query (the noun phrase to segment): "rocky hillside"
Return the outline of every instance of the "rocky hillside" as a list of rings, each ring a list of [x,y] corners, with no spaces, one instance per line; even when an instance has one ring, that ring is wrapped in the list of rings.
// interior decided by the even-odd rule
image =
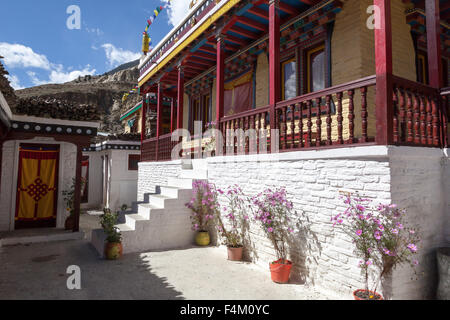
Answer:
[[[95,106],[100,114],[102,125],[101,130],[112,133],[121,133],[123,128],[119,121],[120,114],[137,103],[139,96],[133,95],[122,105],[122,99],[123,93],[129,91],[136,85],[139,74],[137,67],[139,61],[135,61],[119,67],[103,75],[81,77],[71,82],[60,84],[51,84],[33,87],[16,91],[16,95],[21,99],[32,100],[39,100],[66,101],[72,105],[88,105]]]
[[[5,77],[9,74],[8,72],[4,67],[1,61],[4,57],[0,56],[0,91],[3,95],[8,104],[11,108],[14,108],[16,104],[17,98],[13,89],[10,85],[9,80]]]

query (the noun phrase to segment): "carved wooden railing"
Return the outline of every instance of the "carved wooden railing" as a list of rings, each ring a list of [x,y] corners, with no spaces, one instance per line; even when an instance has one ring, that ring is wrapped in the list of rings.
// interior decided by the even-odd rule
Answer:
[[[376,76],[368,77],[277,103],[274,107],[270,105],[229,116],[223,117],[220,121],[218,128],[225,140],[219,147],[223,148],[222,152],[215,152],[215,156],[221,154],[227,155],[284,152],[311,149],[344,147],[350,145],[366,145],[375,144],[381,129],[391,132],[389,139],[395,145],[438,147],[448,147],[448,119],[450,88],[440,90],[396,76],[392,77],[393,90],[392,94],[393,104],[388,123],[376,123],[375,91],[376,85]],[[171,150],[178,142],[171,142],[171,134],[143,141],[142,152],[142,161],[166,161],[171,159]],[[275,110],[273,125],[277,131],[272,131],[270,126],[272,114],[270,110]],[[196,150],[192,147],[183,152],[191,155]]]
[[[375,86],[376,82],[375,76],[365,78],[294,98],[275,104],[275,124],[278,131],[277,142],[277,150],[271,146],[270,110],[270,106],[256,109],[223,118],[221,122],[220,130],[226,139],[226,154],[260,153],[264,152],[285,151],[362,143],[373,143],[376,138],[368,136],[368,113],[367,96],[368,88]],[[355,136],[355,96],[360,95],[360,113],[361,129],[360,138]],[[252,129],[256,130],[256,134],[242,136],[230,134],[230,130],[241,129],[245,131]],[[343,110],[343,101],[347,105],[348,121],[344,121]],[[333,127],[335,121],[337,125]]]
[[[420,83],[393,76],[393,142],[397,145],[425,146],[430,147],[444,147],[446,144],[446,135],[447,125],[445,107],[444,101],[441,97],[439,90]]]
[[[147,140],[142,143],[141,161],[171,161],[171,154],[173,149],[178,142],[176,141],[172,141],[172,134],[167,134],[162,136],[152,138]]]

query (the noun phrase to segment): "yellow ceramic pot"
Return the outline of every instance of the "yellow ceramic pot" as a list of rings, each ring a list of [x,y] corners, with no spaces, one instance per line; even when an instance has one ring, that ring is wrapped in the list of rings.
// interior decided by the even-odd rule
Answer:
[[[195,238],[196,244],[199,246],[208,246],[210,243],[210,236],[208,232],[198,232]]]
[[[105,246],[105,256],[107,260],[115,260],[121,258],[123,253],[123,247],[121,243],[106,243]]]

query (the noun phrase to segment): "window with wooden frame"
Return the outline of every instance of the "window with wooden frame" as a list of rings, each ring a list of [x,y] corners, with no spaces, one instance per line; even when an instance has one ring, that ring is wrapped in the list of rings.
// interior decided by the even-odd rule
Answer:
[[[282,87],[282,100],[288,100],[294,98],[298,95],[297,92],[297,65],[296,58],[294,57],[284,61],[281,65],[281,75],[282,79],[281,83]]]
[[[138,154],[130,154],[128,158],[128,170],[131,171],[137,171],[138,169],[138,164],[140,161],[140,155]]]
[[[427,56],[425,52],[419,51],[417,54],[417,60],[416,64],[417,72],[417,82],[423,83],[424,84],[428,84],[428,75],[427,60]]]
[[[326,87],[326,62],[325,46],[326,45],[322,44],[313,48],[306,50],[305,55],[305,60],[306,78],[305,80],[307,93],[309,93],[325,89]]]

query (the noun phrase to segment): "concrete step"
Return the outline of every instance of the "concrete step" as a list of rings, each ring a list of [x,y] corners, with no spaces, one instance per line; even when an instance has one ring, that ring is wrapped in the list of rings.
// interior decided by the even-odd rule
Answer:
[[[144,217],[138,214],[129,214],[125,216],[126,220],[125,224],[127,225],[134,230],[136,230],[136,226],[137,222],[142,221],[149,220]]]
[[[164,196],[162,195],[151,195],[150,198],[150,204],[154,205],[158,207],[166,208],[165,203],[169,200],[176,200],[176,198]]]
[[[168,180],[167,186],[181,188],[192,189],[192,185],[193,179],[189,178],[179,178],[169,177]]]
[[[120,224],[115,226],[119,229],[120,232],[134,231],[134,228],[132,228],[126,224]]]
[[[175,187],[166,186],[162,186],[161,189],[161,195],[173,198],[177,198],[185,196],[191,196],[192,192],[192,190],[190,189],[183,189]]]
[[[138,214],[146,219],[151,219],[152,214],[157,213],[162,213],[164,212],[164,208],[155,206],[150,204],[142,204],[140,205],[139,205],[137,213]]]

